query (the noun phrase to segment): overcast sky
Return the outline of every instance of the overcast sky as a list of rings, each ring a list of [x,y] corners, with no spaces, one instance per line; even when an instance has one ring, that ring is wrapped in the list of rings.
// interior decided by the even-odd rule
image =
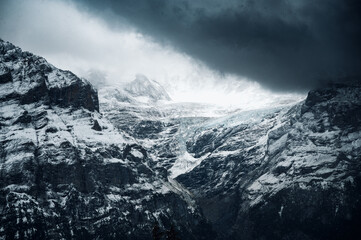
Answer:
[[[182,52],[202,61],[213,69],[228,73],[232,73],[255,80],[272,89],[308,89],[314,87],[322,79],[359,75],[361,70],[361,20],[361,1],[357,0],[219,0],[178,0],[174,1],[164,0],[84,0],[79,6],[85,8],[95,14],[103,17],[112,26],[124,20],[137,27],[141,32],[153,37],[157,41],[166,42],[177,48]]]
[[[206,0],[83,0],[74,1],[68,0],[0,0],[0,37],[28,50],[45,57],[56,66],[68,69],[82,76],[99,78],[113,84],[120,81],[130,81],[138,72],[162,83],[175,99],[191,101],[215,101],[221,97],[227,102],[241,101],[250,103],[250,95],[253,101],[266,99],[270,102],[289,92],[297,92],[303,94],[308,90],[335,78],[359,75],[361,70],[360,49],[361,36],[360,31],[360,0],[324,0],[320,1],[308,0],[228,0],[222,1]]]

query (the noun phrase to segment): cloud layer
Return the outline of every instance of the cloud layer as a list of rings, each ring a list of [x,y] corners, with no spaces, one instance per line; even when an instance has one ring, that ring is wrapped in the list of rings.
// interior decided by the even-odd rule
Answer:
[[[202,61],[212,68],[221,72],[235,74],[255,80],[270,88],[278,90],[302,90],[314,87],[326,80],[340,77],[360,75],[361,69],[361,39],[360,22],[361,2],[357,0],[324,0],[320,1],[306,0],[243,0],[239,1],[233,0],[224,1],[180,0],[176,1],[160,0],[105,0],[101,1],[93,0],[77,1],[79,8],[90,12],[105,19],[112,27],[116,28],[123,23],[129,24],[135,27],[142,33],[152,37],[155,41],[173,46],[182,52]]]
[[[141,73],[161,83],[176,102],[192,102],[209,103],[246,109],[251,109],[270,106],[280,102],[294,102],[303,98],[304,94],[275,94],[265,89],[258,84],[233,74],[222,74],[211,69],[201,62],[169,46],[153,40],[136,31],[126,20],[119,20],[112,30],[100,17],[101,15],[79,9],[69,1],[45,0],[7,0],[0,2],[0,37],[19,46],[24,50],[30,51],[44,57],[57,67],[70,70],[80,76],[85,77],[99,88],[105,85],[116,87],[119,82],[132,81],[137,73]]]

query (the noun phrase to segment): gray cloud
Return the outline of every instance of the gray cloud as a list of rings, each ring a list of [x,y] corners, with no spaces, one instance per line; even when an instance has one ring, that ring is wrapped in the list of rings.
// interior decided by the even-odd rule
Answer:
[[[314,87],[321,83],[326,79],[360,75],[361,67],[361,53],[360,45],[361,39],[360,22],[361,2],[357,0],[324,0],[320,1],[308,0],[264,0],[256,1],[248,0],[238,1],[234,0],[224,1],[180,0],[176,1],[162,0],[105,0],[101,1],[93,0],[77,1],[79,9],[85,10],[102,17],[113,27],[124,21],[138,28],[140,32],[149,36],[160,43],[169,44],[177,49],[202,61],[212,68],[224,73],[232,73],[255,80],[270,88],[278,90],[302,90]]]

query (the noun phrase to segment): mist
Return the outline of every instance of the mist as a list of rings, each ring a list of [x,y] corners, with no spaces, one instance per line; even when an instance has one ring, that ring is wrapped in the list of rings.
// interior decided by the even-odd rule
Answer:
[[[305,92],[282,92],[269,90],[253,80],[236,74],[218,71],[212,68],[204,62],[184,52],[172,45],[155,39],[147,34],[143,34],[125,19],[118,18],[116,26],[110,26],[105,19],[94,13],[80,9],[79,6],[69,1],[30,1],[19,0],[15,1],[2,1],[0,32],[0,37],[17,45],[24,49],[44,57],[51,63],[60,68],[70,70],[76,74],[89,80],[99,88],[106,85],[111,85],[115,86],[120,83],[133,80],[137,74],[144,74],[149,78],[160,82],[166,89],[174,101],[181,102],[197,102],[217,104],[227,106],[231,105],[243,108],[251,108],[264,107],[279,101],[297,101],[304,97]]]

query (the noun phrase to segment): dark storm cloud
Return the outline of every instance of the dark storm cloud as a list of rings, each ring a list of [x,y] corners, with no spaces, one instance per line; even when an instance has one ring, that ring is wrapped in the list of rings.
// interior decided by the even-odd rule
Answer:
[[[360,75],[361,69],[360,43],[361,39],[360,23],[361,1],[357,0],[294,0],[224,1],[180,0],[176,1],[166,0],[105,0],[101,1],[93,0],[84,0],[78,6],[106,19],[111,26],[116,27],[117,23],[125,21],[139,29],[143,33],[150,36],[157,41],[170,44],[179,50],[204,62],[211,67],[221,72],[237,74],[255,80],[268,87],[280,90],[300,90],[314,87],[327,79],[349,76]]]

